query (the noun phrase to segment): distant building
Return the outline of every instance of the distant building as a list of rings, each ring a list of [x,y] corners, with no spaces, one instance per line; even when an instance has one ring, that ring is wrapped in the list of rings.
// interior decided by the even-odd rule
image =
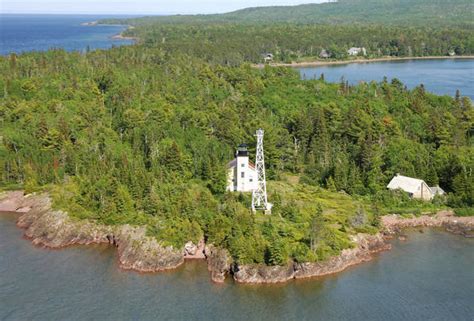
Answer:
[[[255,190],[257,186],[257,173],[255,167],[255,165],[251,162],[249,160],[247,145],[243,144],[238,146],[236,154],[236,158],[227,164],[228,172],[227,191],[250,192]]]
[[[264,56],[263,58],[265,63],[273,61],[274,57],[273,54],[269,53],[267,53],[262,56]]]
[[[351,56],[356,56],[360,54],[366,56],[367,53],[365,48],[363,46],[362,48],[356,47],[352,47],[346,52]]]
[[[319,55],[320,58],[325,59],[330,58],[330,54],[327,50],[323,49],[322,49]]]
[[[442,195],[446,193],[439,186],[433,187],[429,187],[425,181],[421,179],[413,178],[397,174],[390,182],[386,187],[391,190],[396,190],[400,189],[408,193],[412,198],[426,200],[430,200],[436,195]]]

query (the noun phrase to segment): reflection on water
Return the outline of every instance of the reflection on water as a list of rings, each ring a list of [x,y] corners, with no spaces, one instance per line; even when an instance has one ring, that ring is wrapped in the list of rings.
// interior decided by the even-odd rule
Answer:
[[[117,267],[115,250],[105,246],[81,246],[52,251],[32,246],[30,242],[22,238],[22,231],[14,225],[14,215],[0,215],[0,319],[5,320],[427,320],[470,320],[474,314],[474,274],[472,268],[474,263],[473,240],[434,230],[426,230],[423,234],[416,232],[410,233],[408,242],[394,241],[393,249],[377,256],[372,262],[353,267],[340,274],[309,280],[302,280],[276,285],[253,286],[249,285],[236,285],[230,280],[222,284],[211,283],[204,261],[191,261],[174,271],[155,274],[142,274],[121,270]]]

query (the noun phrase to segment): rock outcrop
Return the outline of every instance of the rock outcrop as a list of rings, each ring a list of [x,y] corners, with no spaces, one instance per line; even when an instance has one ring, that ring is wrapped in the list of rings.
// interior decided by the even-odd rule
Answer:
[[[218,248],[212,245],[205,246],[205,254],[207,259],[208,265],[208,269],[211,275],[211,279],[215,282],[220,283],[224,282],[226,275],[230,272],[230,268],[232,263],[232,259],[229,253],[226,249]]]
[[[353,265],[354,265],[369,261],[373,258],[373,254],[381,251],[390,249],[390,244],[385,243],[383,236],[379,232],[375,235],[359,234],[353,237],[353,241],[356,246],[355,248],[343,250],[340,255],[332,257],[328,260],[320,262],[295,264],[295,278],[297,279],[322,276],[335,273],[340,272]]]
[[[353,237],[353,241],[356,246],[355,248],[343,250],[340,255],[332,257],[326,261],[318,262],[296,263],[286,266],[245,265],[235,267],[233,272],[235,280],[240,283],[272,283],[285,282],[293,278],[297,279],[321,276],[339,272],[350,266],[371,260],[373,253],[389,249],[390,245],[385,243],[383,235],[379,233],[375,235],[359,234]]]
[[[115,238],[118,249],[120,268],[144,272],[154,272],[173,269],[183,264],[184,258],[181,251],[177,250],[172,247],[163,247],[155,238],[146,236],[146,227],[133,227],[129,225],[124,225],[119,227]]]
[[[184,258],[187,259],[206,259],[205,251],[205,247],[206,245],[204,239],[201,239],[196,246],[192,241],[187,242],[184,247]]]
[[[381,220],[384,232],[388,235],[399,234],[402,229],[418,227],[438,227],[443,228],[447,231],[456,234],[462,235],[466,237],[474,237],[474,216],[466,217],[455,217],[451,211],[442,211],[432,216],[422,215],[418,217],[408,218],[403,218],[396,214],[383,216]]]
[[[263,264],[261,265],[247,265],[235,266],[233,269],[233,276],[235,281],[239,283],[251,283],[255,284],[262,283],[278,283],[285,282],[293,278],[295,274],[295,270],[293,264],[286,266],[268,266]]]
[[[51,199],[46,195],[30,195],[24,197],[17,192],[13,192],[0,200],[0,204],[7,204],[10,212],[25,208],[30,208],[28,212],[21,212],[17,222],[18,226],[25,229],[25,236],[31,240],[33,244],[50,248],[60,248],[68,246],[107,243],[118,247],[118,259],[121,268],[145,272],[153,272],[176,268],[184,262],[182,251],[161,245],[155,238],[147,236],[145,228],[127,225],[117,226],[110,226],[98,224],[85,220],[75,220],[62,211],[51,210]]]
[[[450,211],[442,211],[433,216],[424,215],[419,217],[411,218],[403,218],[397,215],[389,215],[382,217],[382,232],[374,235],[364,234],[359,234],[352,237],[354,248],[343,250],[340,255],[335,256],[325,261],[318,262],[296,263],[292,265],[286,266],[243,265],[234,267],[232,271],[235,281],[239,283],[271,283],[284,282],[293,278],[297,279],[322,276],[340,272],[353,265],[372,260],[374,253],[390,249],[390,244],[386,243],[386,239],[395,234],[400,234],[404,228],[417,227],[443,227],[449,232],[462,235],[466,237],[474,237],[474,217],[455,217]],[[401,238],[405,240],[407,238],[402,235]]]

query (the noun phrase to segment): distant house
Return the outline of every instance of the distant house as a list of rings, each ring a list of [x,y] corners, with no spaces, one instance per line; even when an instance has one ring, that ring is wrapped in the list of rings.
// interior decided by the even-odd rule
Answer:
[[[352,47],[346,52],[351,56],[356,56],[362,53],[364,56],[367,54],[366,49],[363,47]]]
[[[273,61],[274,58],[273,54],[269,53],[267,53],[263,55],[263,58],[265,63]]]
[[[327,50],[323,49],[322,49],[319,55],[320,58],[325,59],[330,58],[330,54]]]
[[[242,144],[238,146],[235,158],[227,164],[228,172],[227,189],[228,191],[251,192],[256,189],[257,185],[257,173],[254,164],[249,160],[249,156],[247,146],[248,145]]]
[[[387,186],[388,189],[393,190],[397,190],[399,189],[409,193],[410,197],[417,199],[427,200],[431,200],[435,195],[442,195],[445,193],[439,186],[433,187],[429,187],[425,181],[421,179],[413,178],[397,174],[390,182]]]

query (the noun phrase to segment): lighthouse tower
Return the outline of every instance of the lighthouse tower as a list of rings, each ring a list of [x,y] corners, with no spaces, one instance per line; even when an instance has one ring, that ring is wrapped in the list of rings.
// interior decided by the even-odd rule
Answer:
[[[252,192],[256,187],[256,171],[255,166],[249,159],[249,154],[246,143],[239,145],[237,150],[235,159],[227,164],[228,169],[227,190],[233,192]]]
[[[267,199],[265,170],[264,155],[263,143],[264,131],[260,129],[256,131],[257,142],[256,151],[256,159],[255,166],[257,174],[257,181],[256,188],[252,194],[252,211],[264,210],[266,214],[270,214],[272,205]]]

